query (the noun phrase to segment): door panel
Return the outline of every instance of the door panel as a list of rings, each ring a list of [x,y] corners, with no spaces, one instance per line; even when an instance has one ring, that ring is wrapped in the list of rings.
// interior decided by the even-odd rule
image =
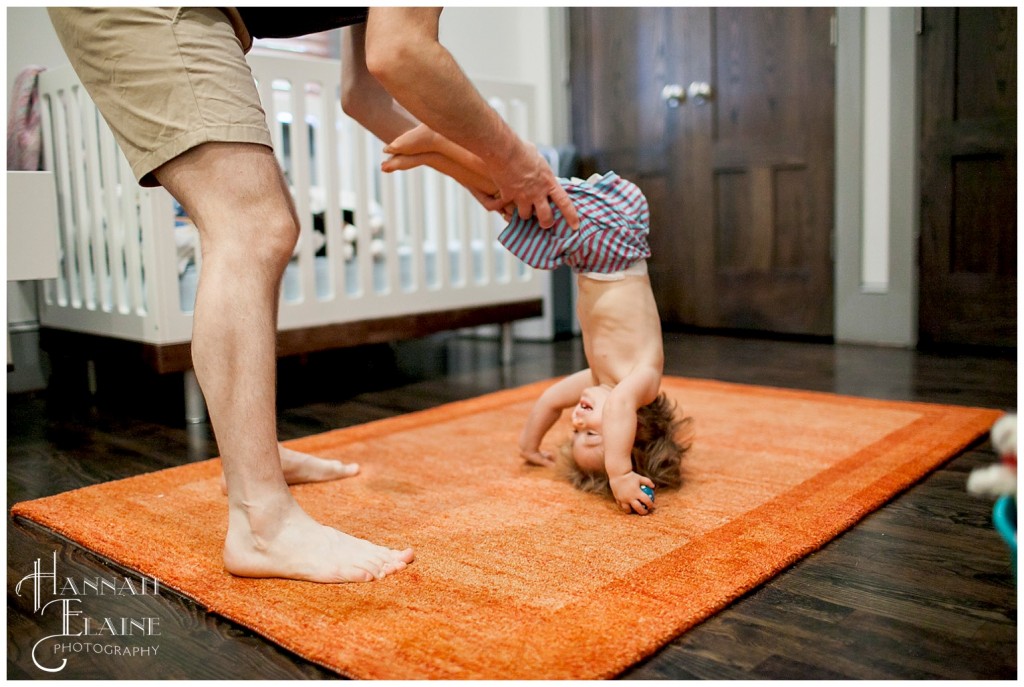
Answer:
[[[692,323],[694,319],[694,260],[690,221],[684,221],[684,214],[699,210],[683,206],[677,188],[695,183],[678,163],[685,137],[679,131],[690,123],[667,106],[660,95],[663,85],[678,79],[679,63],[696,54],[708,59],[707,17],[694,9],[644,8],[570,8],[572,114],[575,143],[583,158],[583,177],[597,171],[613,170],[637,184],[649,199],[652,226],[649,271],[663,321]]]
[[[827,336],[832,334],[832,276],[830,250],[833,199],[834,57],[830,43],[830,8],[578,8],[571,10],[572,87],[575,142],[583,157],[598,171],[612,169],[637,182],[648,196],[652,211],[652,285],[665,325],[735,328]],[[676,108],[662,99],[662,88],[673,83],[689,94]],[[700,97],[690,85],[709,84],[710,96]]]
[[[1017,198],[1016,141],[1016,8],[925,8],[923,14],[920,61],[922,129],[921,148],[920,339],[922,345],[976,345],[1016,347]]]

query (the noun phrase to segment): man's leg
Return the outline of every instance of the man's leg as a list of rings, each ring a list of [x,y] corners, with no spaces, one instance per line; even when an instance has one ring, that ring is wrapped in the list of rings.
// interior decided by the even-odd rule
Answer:
[[[284,478],[276,433],[275,382],[275,340],[278,292],[281,276],[295,244],[298,226],[287,188],[271,149],[260,145],[240,143],[209,143],[193,148],[155,170],[156,179],[177,199],[200,230],[203,264],[196,301],[193,330],[193,363],[207,402],[221,454],[228,493],[229,519],[223,559],[229,572],[244,576],[297,578],[321,582],[368,581],[401,569],[414,558],[411,548],[401,551],[384,548],[316,523],[295,503]]]

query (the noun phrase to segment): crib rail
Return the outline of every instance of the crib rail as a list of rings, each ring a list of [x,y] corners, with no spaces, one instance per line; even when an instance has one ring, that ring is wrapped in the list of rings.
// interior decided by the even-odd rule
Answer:
[[[545,275],[529,270],[501,248],[495,239],[501,225],[497,215],[486,213],[464,188],[430,169],[385,175],[379,171],[382,144],[340,111],[340,62],[302,56],[260,54],[248,57],[273,137],[276,154],[292,190],[300,223],[300,240],[284,276],[278,325],[280,330],[508,303],[541,296]],[[190,340],[196,279],[201,270],[201,252],[196,245],[188,258],[188,234],[177,233],[174,202],[164,190],[139,188],[106,125],[70,67],[44,71],[40,79],[45,164],[57,180],[60,261],[58,278],[45,282],[40,321],[46,326],[155,344],[181,343]],[[523,138],[530,138],[534,124],[534,96],[532,86],[478,80],[480,91]]]

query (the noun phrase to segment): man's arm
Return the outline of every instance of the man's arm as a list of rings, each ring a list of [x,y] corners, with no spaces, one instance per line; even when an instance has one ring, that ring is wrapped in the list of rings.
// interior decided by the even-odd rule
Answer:
[[[548,465],[553,463],[554,459],[549,453],[539,451],[540,444],[546,434],[559,418],[564,409],[576,405],[583,390],[594,383],[590,369],[585,369],[560,380],[546,390],[535,403],[521,432],[519,441],[520,455],[528,462],[539,465]]]
[[[412,115],[435,131],[480,157],[486,165],[501,194],[489,209],[498,210],[513,202],[523,217],[536,215],[542,227],[553,226],[554,216],[547,199],[553,201],[571,226],[578,227],[578,216],[568,196],[551,170],[532,145],[524,143],[477,91],[450,54],[438,41],[439,8],[371,7],[365,31],[365,62],[368,72]]]
[[[344,112],[387,144],[384,151],[392,156],[382,163],[382,171],[389,172],[410,169],[420,165],[427,165],[453,178],[467,188],[485,208],[491,209],[496,201],[498,188],[490,178],[482,160],[415,121],[367,70],[365,58],[365,25],[355,25],[342,30],[342,79],[341,102]]]
[[[366,24],[359,24],[341,29],[341,57],[342,71],[341,102],[343,111],[385,143],[393,141],[417,125],[415,119],[402,109],[376,78],[371,75],[366,66],[365,44],[366,40]]]

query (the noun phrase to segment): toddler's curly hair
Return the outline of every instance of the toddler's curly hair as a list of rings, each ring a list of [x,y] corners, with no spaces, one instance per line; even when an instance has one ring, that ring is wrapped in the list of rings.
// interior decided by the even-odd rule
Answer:
[[[680,468],[682,458],[691,446],[693,438],[693,419],[689,417],[680,417],[675,404],[662,391],[655,400],[637,410],[637,428],[631,454],[633,470],[638,474],[650,478],[658,488],[678,488],[682,481]],[[592,473],[581,470],[572,457],[572,444],[571,439],[560,445],[558,464],[559,472],[578,489],[587,492],[605,495],[612,495],[607,474],[603,469]]]

